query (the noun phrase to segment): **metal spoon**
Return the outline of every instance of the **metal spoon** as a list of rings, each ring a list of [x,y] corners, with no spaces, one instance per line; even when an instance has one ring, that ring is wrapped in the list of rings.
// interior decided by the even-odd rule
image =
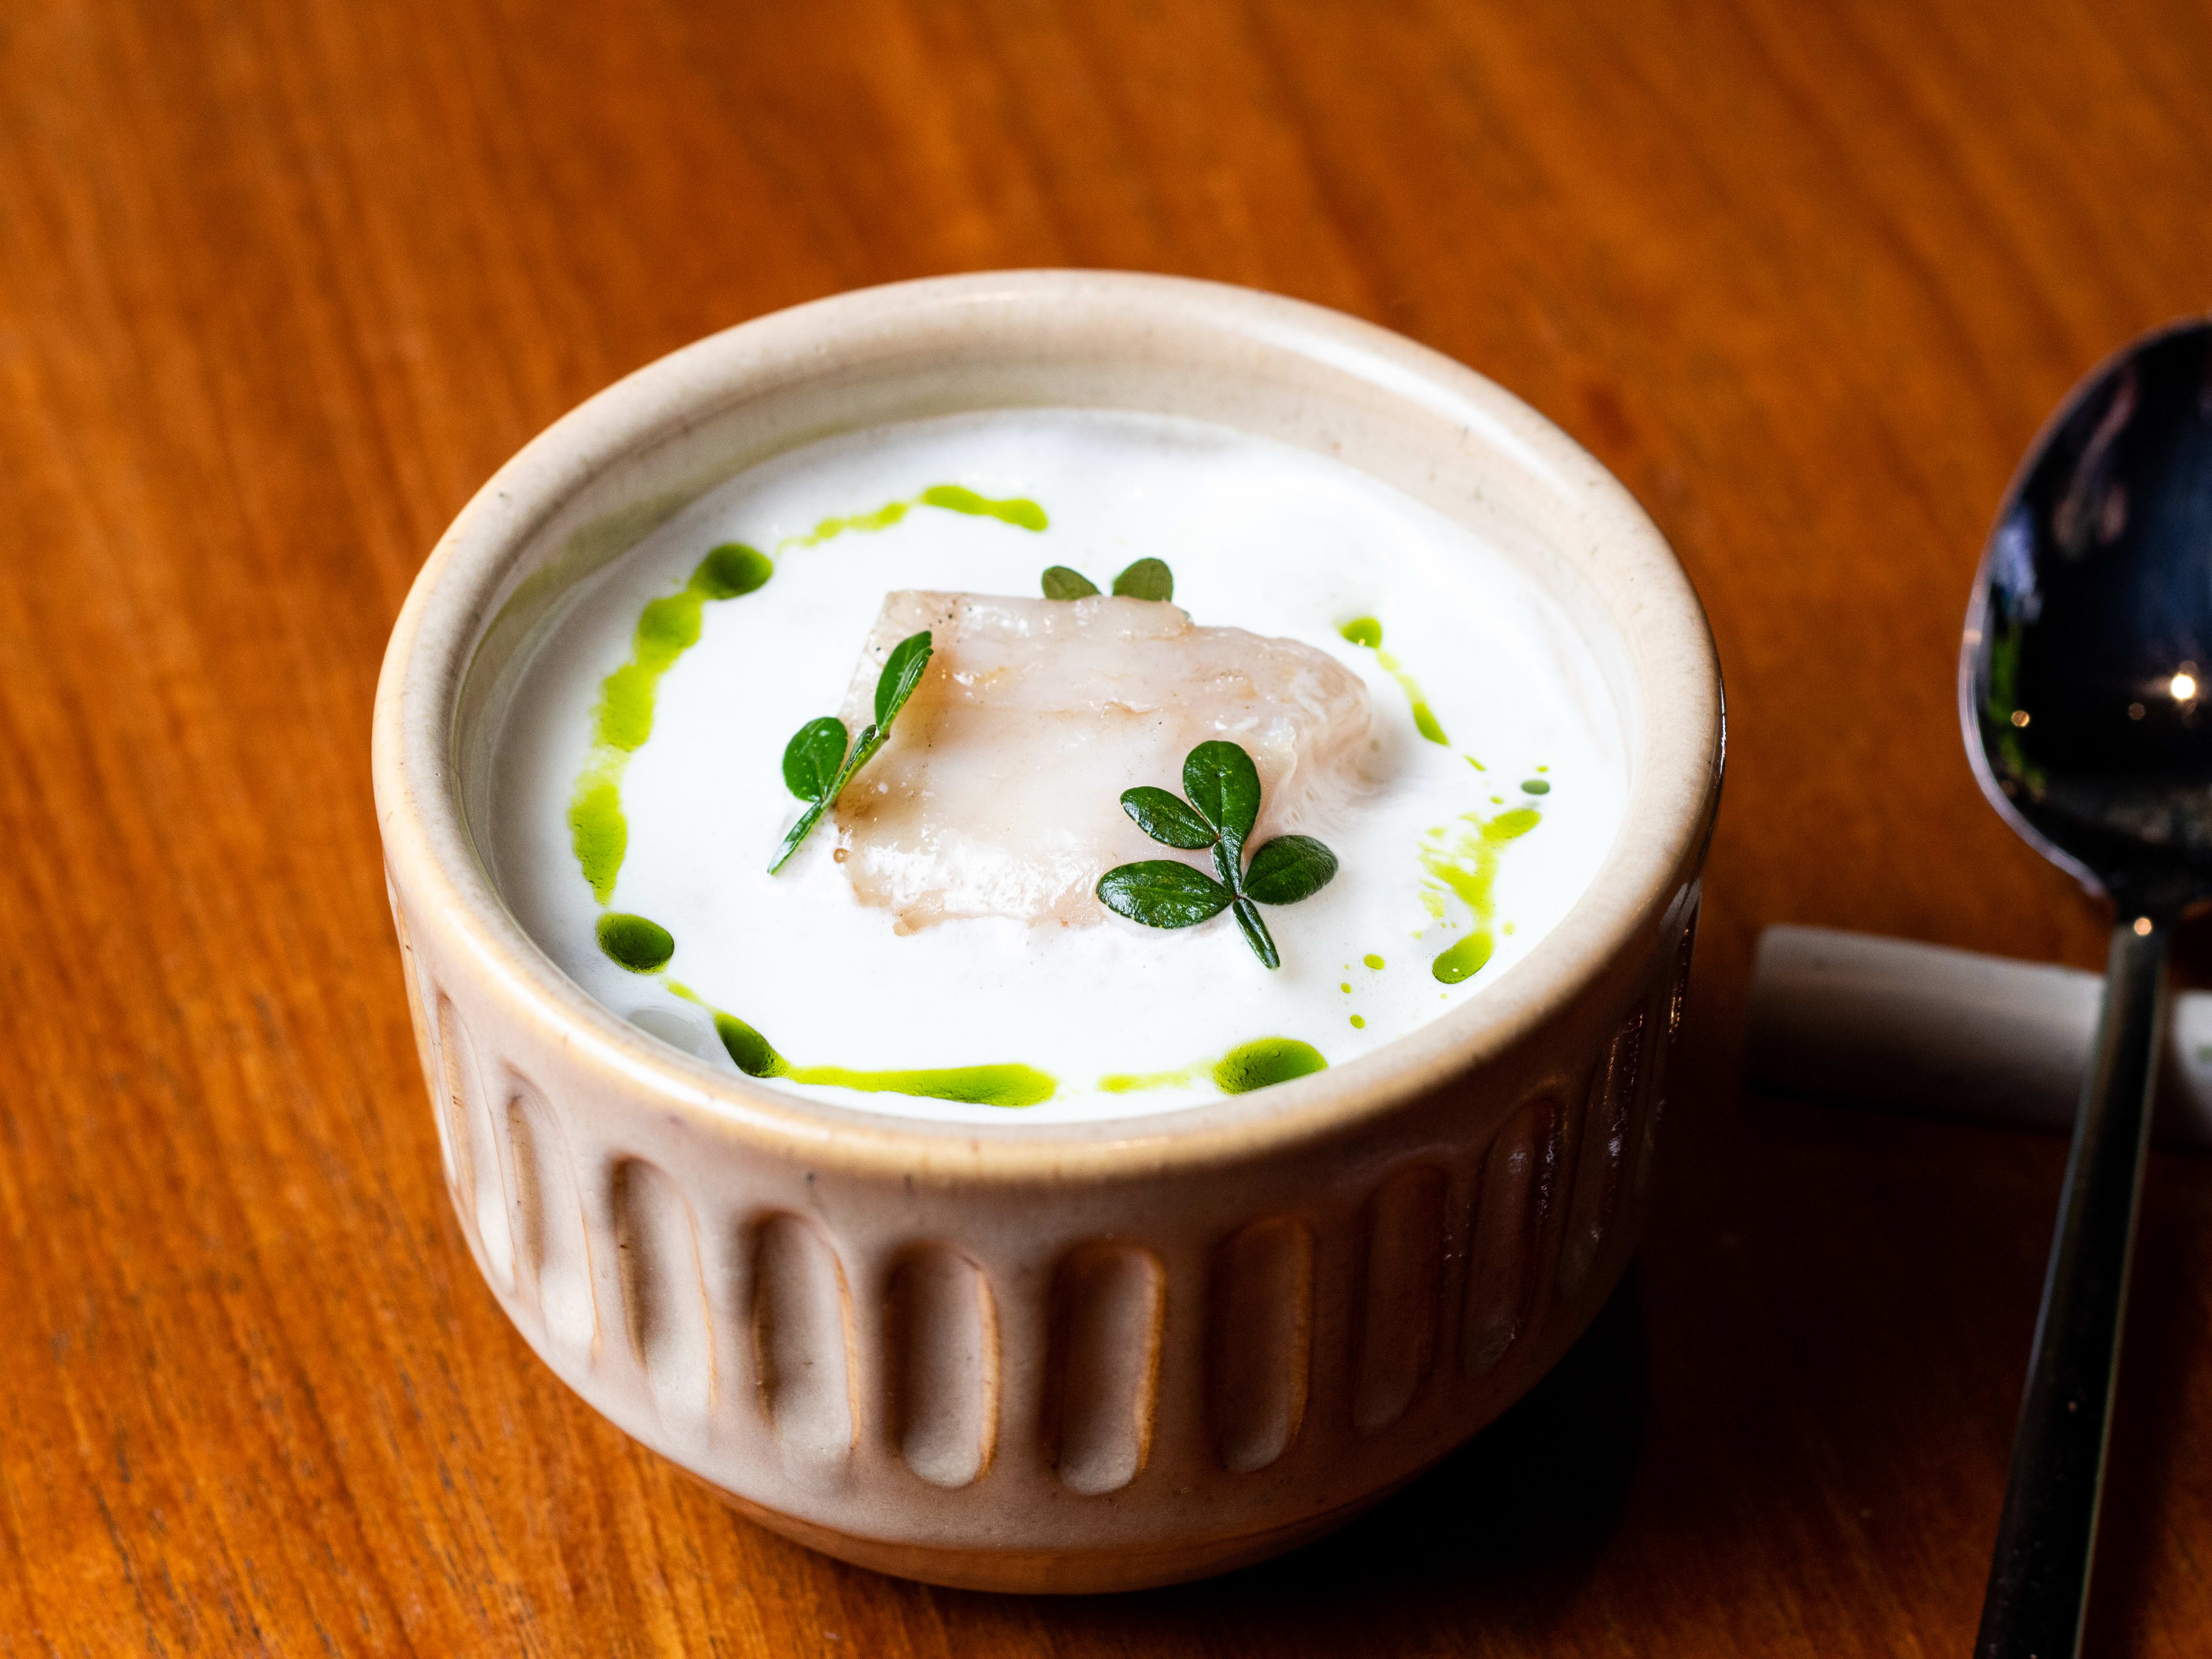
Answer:
[[[2012,485],[1982,562],[1963,639],[1960,693],[1967,747],[1985,794],[2022,836],[2116,907],[2101,1023],[2076,1119],[1976,1653],[1982,1659],[2064,1659],[2080,1650],[2158,1048],[2161,1042],[2170,926],[2185,908],[2212,896],[2212,319],[2192,320],[2138,340],[2077,386],[2037,441]]]

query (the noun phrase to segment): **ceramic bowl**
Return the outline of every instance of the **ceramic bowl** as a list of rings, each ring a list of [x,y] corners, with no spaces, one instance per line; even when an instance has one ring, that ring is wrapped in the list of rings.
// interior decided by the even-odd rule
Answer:
[[[404,976],[460,1228],[492,1292],[551,1371],[616,1424],[774,1529],[850,1561],[947,1585],[1092,1591],[1185,1580],[1260,1559],[1336,1526],[1497,1417],[1571,1345],[1613,1286],[1638,1231],[1678,1027],[1723,750],[1717,665],[1698,601],[1662,538],[1617,482],[1557,428],[1478,374],[1396,335],[1290,300],[1182,279],[1035,271],[918,282],[846,295],[752,321],[672,354],[596,396],[522,450],[469,503],[424,566],[393,632],[375,706],[374,776]],[[1091,1123],[933,1125],[802,1100],[665,1047],[584,995],[511,919],[476,851],[501,696],[563,591],[732,474],[799,444],[870,424],[959,411],[1045,405],[1160,412],[1216,422],[1347,461],[1474,531],[1548,589],[1592,647],[1622,714],[1632,776],[1623,829],[1586,894],[1522,963],[1435,1023],[1360,1060],[1278,1086],[1165,1115]]]

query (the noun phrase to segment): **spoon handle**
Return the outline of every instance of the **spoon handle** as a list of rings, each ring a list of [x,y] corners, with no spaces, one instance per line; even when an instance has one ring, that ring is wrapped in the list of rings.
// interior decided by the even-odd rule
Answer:
[[[1978,1659],[2069,1659],[2078,1654],[2087,1598],[2155,1073],[2166,1012],[2166,923],[2155,919],[2121,921],[2114,928],[2094,1057],[2075,1122],[1987,1595],[1975,1650]]]

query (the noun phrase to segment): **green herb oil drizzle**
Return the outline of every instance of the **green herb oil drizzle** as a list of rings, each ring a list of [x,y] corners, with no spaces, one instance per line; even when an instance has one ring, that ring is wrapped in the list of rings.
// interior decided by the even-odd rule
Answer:
[[[1418,857],[1425,873],[1422,900],[1432,916],[1441,920],[1446,912],[1446,894],[1455,895],[1472,913],[1473,932],[1442,952],[1431,965],[1433,976],[1443,984],[1459,983],[1474,975],[1487,963],[1494,949],[1495,878],[1504,848],[1537,826],[1541,816],[1534,808],[1524,806],[1505,811],[1486,819],[1470,812],[1453,824],[1431,830],[1422,838]]]
[[[1010,1109],[1025,1108],[1049,1101],[1057,1091],[1056,1079],[1028,1065],[1004,1064],[943,1069],[863,1071],[832,1066],[793,1067],[782,1074],[796,1083],[836,1085],[866,1092],[891,1092]]]
[[[651,737],[659,679],[701,638],[705,604],[753,592],[773,577],[770,558],[744,544],[726,543],[710,550],[678,592],[648,602],[634,629],[630,659],[605,678],[592,716],[592,745],[575,783],[568,815],[574,853],[600,905],[610,902],[627,850],[628,824],[621,803],[620,783],[629,761]],[[708,1012],[726,1052],[745,1075],[1012,1108],[1040,1104],[1057,1093],[1056,1079],[1026,1065],[876,1071],[792,1065],[757,1029],[708,1002],[688,985],[665,976],[676,942],[667,930],[644,916],[609,911],[597,923],[594,933],[603,953],[629,972],[662,978],[669,991]],[[1044,508],[1026,498],[991,499],[958,484],[941,484],[870,513],[823,520],[807,535],[787,538],[780,547],[810,547],[849,531],[875,532],[895,526],[917,505],[995,520],[1035,533],[1048,528]]]
[[[1103,1093],[1124,1094],[1194,1084],[1209,1075],[1212,1066],[1205,1061],[1182,1069],[1141,1073],[1115,1073],[1101,1076],[1097,1086]]]
[[[1208,1079],[1224,1094],[1239,1094],[1324,1070],[1328,1063],[1316,1048],[1299,1040],[1267,1036],[1237,1046],[1213,1062],[1202,1061],[1181,1070],[1103,1076],[1097,1085],[1103,1093],[1121,1094],[1191,1085]]]
[[[812,531],[803,535],[785,538],[779,545],[779,551],[790,547],[811,548],[849,532],[872,533],[885,530],[902,521],[913,504],[902,500],[889,503],[872,513],[826,518],[819,521]]]
[[[783,539],[778,549],[813,547],[847,532],[876,533],[901,523],[915,507],[929,507],[971,516],[988,517],[1032,532],[1042,532],[1048,527],[1048,516],[1038,503],[1026,498],[988,498],[963,485],[947,483],[931,486],[915,497],[891,501],[870,513],[823,519],[809,532]]]
[[[1437,744],[1449,746],[1449,740],[1416,682],[1393,654],[1382,648],[1382,628],[1378,619],[1364,617],[1344,624],[1340,632],[1347,641],[1374,650],[1379,665],[1396,679],[1409,699],[1413,720],[1421,736]],[[1480,763],[1468,759],[1480,769]]]
[[[919,498],[919,504],[974,516],[988,516],[1033,532],[1042,532],[1048,527],[1048,515],[1036,501],[1024,498],[990,499],[957,484],[942,484],[926,489]]]
[[[658,686],[663,675],[700,638],[704,604],[750,593],[768,582],[775,568],[769,557],[743,544],[726,543],[711,550],[678,592],[647,603],[635,626],[630,659],[604,678],[592,715],[592,745],[574,787],[568,815],[573,851],[599,903],[609,903],[627,850],[628,827],[621,800],[620,783],[629,760],[651,736]],[[1039,503],[1025,498],[988,498],[961,484],[933,485],[911,501],[896,501],[870,513],[824,519],[810,533],[785,539],[779,547],[811,547],[848,532],[873,532],[890,528],[918,505],[996,520],[1033,532],[1047,530],[1049,518]]]
[[[775,565],[766,556],[742,544],[726,543],[708,551],[678,592],[648,602],[635,625],[630,659],[605,678],[592,717],[592,745],[573,793],[568,817],[574,851],[585,877],[602,906],[610,901],[627,848],[628,829],[620,799],[620,783],[629,760],[652,733],[658,684],[667,671],[700,637],[704,605],[755,592],[771,578]]]
[[[865,1092],[890,1092],[1006,1108],[1023,1108],[1048,1102],[1058,1091],[1054,1076],[1024,1064],[1004,1064],[947,1068],[863,1070],[830,1066],[799,1066],[782,1056],[762,1033],[732,1014],[712,1006],[688,986],[670,979],[668,989],[709,1012],[724,1049],[743,1073],[757,1079],[780,1079],[799,1084],[839,1086]]]

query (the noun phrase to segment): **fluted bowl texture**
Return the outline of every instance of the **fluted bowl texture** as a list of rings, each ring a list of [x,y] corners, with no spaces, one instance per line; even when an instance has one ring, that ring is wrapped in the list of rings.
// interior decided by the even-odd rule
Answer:
[[[1337,1525],[1449,1450],[1507,1407],[1575,1340],[1616,1282],[1640,1224],[1683,998],[1722,757],[1718,669],[1698,601],[1660,535],[1616,481],[1559,430],[1480,376],[1407,340],[1336,313],[1247,290],[1158,276],[1043,270],[944,278],[845,295],[757,319],[678,351],[592,398],[509,461],[464,510],[426,563],[393,632],[375,705],[374,782],[404,979],[460,1228],[491,1291],[550,1370],[598,1410],[766,1525],[848,1560],[938,1583],[1003,1589],[1090,1591],[1164,1583],[1256,1560]],[[501,697],[562,593],[721,481],[799,443],[885,422],[968,410],[1042,406],[1144,410],[1209,421],[1346,461],[1469,527],[1547,588],[1592,647],[1622,715],[1632,777],[1623,829],[1588,892],[1524,961],[1427,1028],[1339,1068],[1187,1110],[1098,1123],[938,1125],[806,1102],[663,1046],[582,994],[507,915],[477,853]]]

